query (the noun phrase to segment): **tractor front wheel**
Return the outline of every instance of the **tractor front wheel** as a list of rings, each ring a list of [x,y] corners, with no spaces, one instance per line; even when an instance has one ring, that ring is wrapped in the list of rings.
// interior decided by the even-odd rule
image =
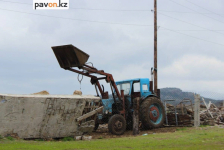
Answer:
[[[156,97],[147,97],[142,103],[140,107],[140,111],[141,119],[143,126],[145,129],[156,128],[161,127],[163,125],[165,118],[165,110],[163,105],[161,101]]]
[[[117,135],[121,135],[125,132],[126,128],[126,121],[125,119],[122,115],[116,114],[114,115],[109,119],[108,126],[109,132],[111,132],[113,134]]]

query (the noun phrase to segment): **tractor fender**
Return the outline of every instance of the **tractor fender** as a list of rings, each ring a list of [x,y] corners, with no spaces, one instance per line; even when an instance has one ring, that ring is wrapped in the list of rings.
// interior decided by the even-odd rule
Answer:
[[[159,98],[159,97],[153,94],[149,94],[151,95],[142,96],[140,100],[140,102],[142,102],[149,97],[154,97]]]

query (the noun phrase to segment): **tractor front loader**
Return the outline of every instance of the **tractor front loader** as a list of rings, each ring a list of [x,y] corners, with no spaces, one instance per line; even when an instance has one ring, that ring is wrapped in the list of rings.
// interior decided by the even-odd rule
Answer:
[[[104,124],[108,123],[108,127],[109,131],[113,134],[120,135],[124,133],[126,129],[132,129],[133,102],[134,98],[140,97],[140,117],[142,125],[145,129],[155,128],[160,127],[163,125],[165,117],[163,105],[158,97],[153,93],[152,86],[152,82],[150,82],[148,78],[140,78],[136,79],[126,80],[115,82],[112,75],[87,64],[86,62],[88,61],[89,55],[77,48],[72,45],[64,45],[62,46],[56,46],[52,48],[57,59],[61,67],[62,68],[91,78],[90,82],[93,86],[94,84],[96,91],[98,97],[99,95],[102,99],[103,111],[97,115],[95,122],[95,129],[97,129],[100,124]],[[112,97],[109,97],[108,91],[104,91],[104,86],[101,87],[99,80],[104,80],[110,84],[112,95]],[[100,77],[96,76],[100,74]]]

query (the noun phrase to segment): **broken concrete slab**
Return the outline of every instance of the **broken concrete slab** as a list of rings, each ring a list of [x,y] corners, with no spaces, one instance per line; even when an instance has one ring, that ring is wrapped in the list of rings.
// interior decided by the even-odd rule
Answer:
[[[74,137],[76,141],[81,140],[82,140],[82,136],[76,136]]]
[[[92,136],[82,136],[82,140],[91,140],[92,138]]]
[[[80,122],[77,122],[76,119],[86,113],[85,109],[86,103],[90,104],[95,104],[99,103],[100,99],[99,97],[90,96],[72,95],[18,95],[0,94],[0,124],[1,126],[0,131],[0,135],[17,134],[21,138],[57,138],[70,136],[74,136],[78,132],[78,126]]]
[[[93,120],[89,120],[91,121],[88,121],[84,123],[81,123],[83,124],[79,127],[78,128],[79,131],[83,133],[91,133],[94,129],[95,125],[95,121]]]

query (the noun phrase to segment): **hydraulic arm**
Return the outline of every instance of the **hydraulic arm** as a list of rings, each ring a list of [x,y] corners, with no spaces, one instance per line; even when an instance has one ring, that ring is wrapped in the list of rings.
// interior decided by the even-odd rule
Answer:
[[[108,92],[106,92],[105,93],[103,85],[101,88],[99,81],[105,79],[107,83],[110,83],[111,88],[114,101],[115,105],[118,110],[118,102],[115,97],[114,90],[119,101],[121,102],[123,101],[123,110],[119,112],[122,114],[125,114],[125,111],[124,106],[125,108],[124,100],[124,96],[123,91],[119,92],[114,80],[112,74],[106,73],[102,70],[99,70],[92,66],[86,64],[87,61],[89,57],[89,55],[77,48],[72,45],[62,45],[64,46],[60,46],[52,47],[52,48],[57,59],[61,67],[61,68],[86,76],[91,78],[91,83],[95,86],[98,97],[98,89],[100,93],[103,100],[104,99],[108,99],[109,97]],[[102,76],[104,77],[98,77],[92,74],[94,74]],[[75,67],[79,69],[75,69],[72,67]],[[80,71],[81,68],[84,71]]]

